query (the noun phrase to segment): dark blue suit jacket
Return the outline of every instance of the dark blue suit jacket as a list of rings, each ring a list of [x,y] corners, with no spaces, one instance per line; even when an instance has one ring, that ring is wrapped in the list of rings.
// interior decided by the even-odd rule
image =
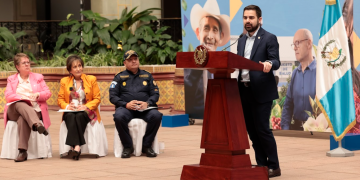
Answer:
[[[254,61],[258,63],[260,62],[264,62],[268,60],[272,62],[272,68],[269,73],[265,73],[262,71],[249,71],[251,86],[249,87],[255,95],[255,99],[258,103],[262,103],[270,101],[279,98],[275,78],[272,70],[276,70],[279,69],[281,63],[279,57],[279,45],[276,36],[266,31],[261,27],[260,27],[256,36],[251,53],[250,60]],[[237,50],[237,55],[244,56],[244,53],[247,36],[245,35],[239,39]],[[240,92],[240,96],[242,96],[240,89],[244,87],[240,81],[241,79],[241,71],[240,71],[238,79],[239,88]]]

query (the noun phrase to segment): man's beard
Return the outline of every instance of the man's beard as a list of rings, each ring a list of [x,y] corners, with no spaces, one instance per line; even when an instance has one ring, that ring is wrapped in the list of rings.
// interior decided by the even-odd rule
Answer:
[[[245,24],[244,27],[249,33],[255,32],[258,28],[260,25],[259,20],[255,26],[254,26],[250,23]],[[246,25],[252,25],[250,27],[246,27]]]

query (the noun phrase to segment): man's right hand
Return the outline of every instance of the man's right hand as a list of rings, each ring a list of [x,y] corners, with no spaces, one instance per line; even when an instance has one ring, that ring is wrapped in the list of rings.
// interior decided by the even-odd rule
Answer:
[[[139,108],[138,101],[137,100],[133,100],[131,101],[126,104],[126,108],[130,110],[138,110]]]

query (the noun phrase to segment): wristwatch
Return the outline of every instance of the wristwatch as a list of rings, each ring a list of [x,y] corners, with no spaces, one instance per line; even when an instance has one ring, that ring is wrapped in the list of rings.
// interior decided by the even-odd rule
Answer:
[[[145,102],[147,103],[147,109],[149,106],[149,102]]]
[[[264,62],[268,62],[272,65],[273,65],[272,61],[268,60],[267,60]]]

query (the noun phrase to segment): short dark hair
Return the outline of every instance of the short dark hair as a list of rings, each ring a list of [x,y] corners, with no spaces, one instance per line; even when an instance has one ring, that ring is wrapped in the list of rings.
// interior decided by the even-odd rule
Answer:
[[[81,64],[83,68],[84,66],[84,62],[81,58],[80,56],[76,55],[72,55],[68,56],[68,57],[66,61],[66,67],[68,71],[69,72],[70,72],[72,67],[72,63],[76,61],[80,61]]]
[[[246,9],[247,10],[255,10],[256,12],[256,14],[258,18],[262,17],[262,12],[260,8],[258,6],[254,5],[249,5],[244,8],[244,13]]]

